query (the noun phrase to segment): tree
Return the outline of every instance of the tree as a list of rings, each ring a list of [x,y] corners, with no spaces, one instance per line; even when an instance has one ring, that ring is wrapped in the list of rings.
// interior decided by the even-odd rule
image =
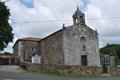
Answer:
[[[0,51],[1,51],[5,50],[3,49],[6,48],[9,42],[12,42],[13,38],[12,28],[11,25],[10,26],[8,19],[9,21],[10,12],[6,5],[5,6],[5,2],[1,2],[0,0]]]
[[[107,44],[106,46],[100,49],[100,54],[103,55],[110,55],[115,57],[115,61],[117,65],[120,65],[120,44],[108,44],[110,45]]]

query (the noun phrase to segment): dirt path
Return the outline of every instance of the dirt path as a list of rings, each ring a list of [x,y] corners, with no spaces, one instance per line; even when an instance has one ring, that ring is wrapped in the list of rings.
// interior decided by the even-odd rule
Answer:
[[[22,71],[22,70],[19,66],[13,65],[0,65],[0,71],[11,72],[13,72],[18,73]]]

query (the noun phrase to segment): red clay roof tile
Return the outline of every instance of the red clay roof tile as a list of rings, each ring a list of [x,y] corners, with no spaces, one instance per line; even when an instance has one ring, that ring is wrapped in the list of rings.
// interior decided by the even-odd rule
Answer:
[[[38,42],[42,40],[42,38],[35,38],[29,37],[27,38],[22,38],[18,40],[23,41],[29,41]]]

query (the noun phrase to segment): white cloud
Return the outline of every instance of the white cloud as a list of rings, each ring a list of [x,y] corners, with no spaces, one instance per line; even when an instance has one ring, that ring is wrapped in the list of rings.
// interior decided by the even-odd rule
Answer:
[[[13,28],[15,33],[20,33],[20,37],[25,37],[22,35],[26,35],[36,37],[41,37],[42,34],[42,37],[47,35],[50,33],[55,31],[61,28],[63,26],[61,26],[64,21],[60,22],[40,22],[38,21],[60,20],[72,19],[72,14],[71,12],[75,10],[76,7],[75,2],[74,0],[69,0],[69,2],[64,0],[49,0],[51,1],[45,0],[34,0],[34,8],[28,8],[23,5],[18,1],[20,0],[10,0],[7,4],[11,11],[11,15],[12,15],[11,17],[12,21],[24,22],[28,21],[29,22],[35,22],[37,23],[15,23]],[[68,8],[70,10],[65,10]],[[66,22],[64,23],[69,23],[70,22]],[[55,3],[60,3],[58,4]],[[36,22],[37,20],[38,22]]]
[[[30,22],[55,20],[72,20],[72,15],[76,9],[76,1],[79,6],[79,7],[83,8],[84,5],[87,5],[87,9],[85,9],[86,19],[88,19],[87,21],[87,25],[94,29],[97,29],[100,35],[100,47],[106,44],[107,43],[120,43],[119,41],[120,37],[120,33],[119,31],[120,27],[119,20],[115,20],[99,19],[92,20],[91,18],[104,18],[119,17],[120,12],[118,9],[120,8],[119,5],[120,1],[118,0],[85,0],[90,2],[86,3],[85,3],[81,0],[44,0],[34,0],[34,6],[33,8],[29,8],[25,7],[22,3],[19,2],[19,0],[11,0],[6,3],[6,5],[10,8],[11,14],[11,20],[14,21],[23,22],[30,21]],[[65,21],[61,21],[59,22],[48,22],[30,23],[15,23],[12,25],[15,33],[15,37],[18,38],[30,36],[35,37],[44,37],[61,28],[62,27],[62,23],[64,23],[67,25],[71,25],[72,23],[72,21],[69,22]]]
[[[120,17],[120,11],[118,10],[120,7],[119,5],[120,1],[118,0],[89,0],[88,8],[87,9],[86,14],[87,18],[101,18],[99,19],[93,20],[89,20],[87,21],[88,25],[94,29],[97,29],[100,35],[99,34],[100,42],[100,47],[104,46],[105,45],[107,44],[105,43],[115,43],[120,44],[120,39],[119,41],[120,37],[120,31],[119,33],[120,27],[119,23],[120,19],[119,18],[117,19],[113,18],[116,17]]]
[[[58,20],[70,20],[68,19],[72,20],[72,14],[74,10],[75,10],[77,5],[76,5],[74,0],[48,0],[50,1],[46,0],[34,0],[34,7],[32,8],[28,8],[23,5],[19,0],[11,0],[6,3],[6,5],[10,8],[11,16],[11,21],[18,22],[26,22],[26,23],[14,23],[12,24],[15,35],[16,38],[29,37],[27,36],[36,37],[44,37],[48,35],[61,28],[63,23],[70,24],[72,23],[72,21],[70,22],[63,21],[57,22],[40,22],[41,21]],[[28,23],[26,21],[30,22],[34,22],[32,23]],[[7,47],[11,47],[11,43],[10,45]],[[38,22],[36,22],[37,20]]]

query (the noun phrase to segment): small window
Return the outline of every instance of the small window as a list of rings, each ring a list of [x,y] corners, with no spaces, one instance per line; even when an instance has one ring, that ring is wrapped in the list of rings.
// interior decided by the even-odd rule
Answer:
[[[82,50],[85,51],[86,48],[83,44]]]
[[[81,19],[83,16],[80,16]]]
[[[85,36],[84,38],[83,35],[80,39],[81,42],[84,43],[86,42]]]
[[[85,37],[82,36],[80,39],[80,42],[82,46],[81,46],[83,51],[84,49],[85,51],[86,45],[85,47],[86,43],[85,45],[86,41]]]
[[[45,62],[44,63],[44,58],[41,58],[41,63],[44,64]]]
[[[25,50],[23,50],[23,56],[24,62],[26,57],[25,54]]]

